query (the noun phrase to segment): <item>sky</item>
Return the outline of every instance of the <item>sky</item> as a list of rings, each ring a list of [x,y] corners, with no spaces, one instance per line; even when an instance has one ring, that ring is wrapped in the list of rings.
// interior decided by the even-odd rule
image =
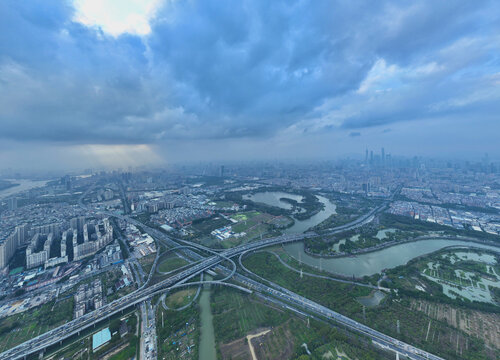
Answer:
[[[29,169],[72,169],[94,167],[154,166],[187,161],[214,161],[334,158],[356,154],[362,157],[366,148],[378,151],[383,146],[392,155],[480,158],[487,152],[491,159],[500,159],[500,4],[496,1],[392,1],[170,0],[4,0],[0,2],[0,168]]]

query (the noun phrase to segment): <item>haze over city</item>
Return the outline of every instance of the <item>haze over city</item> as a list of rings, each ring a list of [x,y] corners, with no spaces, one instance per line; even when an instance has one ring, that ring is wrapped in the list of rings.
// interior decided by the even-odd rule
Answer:
[[[393,154],[478,159],[486,153],[494,160],[500,155],[496,137],[500,130],[499,5],[494,1],[398,2],[272,1],[106,1],[78,0],[68,1],[2,1],[0,29],[0,168],[34,169],[124,166],[142,164],[156,165],[201,160],[290,159],[336,158],[354,154],[362,156],[364,149],[387,147]]]
[[[500,360],[500,1],[322,0],[2,0],[0,8],[0,360]]]

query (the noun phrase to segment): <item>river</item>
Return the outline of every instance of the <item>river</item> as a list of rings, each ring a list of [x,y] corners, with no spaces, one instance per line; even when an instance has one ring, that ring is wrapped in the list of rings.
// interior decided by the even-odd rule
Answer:
[[[200,333],[199,360],[217,360],[216,352],[214,331],[213,322],[213,317],[211,312],[210,299],[210,289],[208,284],[203,289],[200,298],[200,320],[201,324]]]
[[[406,264],[410,260],[421,255],[428,254],[449,246],[473,246],[490,250],[499,251],[498,247],[458,240],[438,239],[429,239],[406,243],[397,245],[373,252],[359,255],[352,257],[330,258],[322,258],[311,256],[304,252],[304,247],[302,242],[285,245],[285,249],[290,255],[308,265],[333,273],[349,276],[361,277],[367,275],[372,275],[376,273],[380,273],[383,269],[387,269]]]
[[[421,255],[428,254],[449,246],[472,246],[496,251],[500,251],[498,247],[458,240],[441,239],[437,238],[435,239],[423,240],[405,243],[386,248],[369,253],[361,254],[354,257],[328,258],[315,257],[305,253],[303,243],[300,242],[284,245],[284,249],[294,258],[308,265],[333,273],[358,277],[380,273],[383,269],[387,269],[406,264],[410,260]],[[296,220],[294,225],[285,231],[287,233],[301,233],[318,224],[327,219],[330,215],[335,214],[335,204],[331,203],[328,199],[322,196],[317,196],[320,201],[324,204],[324,209],[310,218],[303,221]],[[254,194],[247,198],[251,200],[265,203],[274,206],[280,206],[275,198],[286,197],[291,197],[291,194],[280,192],[263,192]],[[395,229],[386,229],[384,233],[376,234],[381,237],[387,234]]]
[[[301,233],[306,231],[310,228],[322,222],[332,215],[336,213],[336,205],[323,196],[317,195],[317,197],[324,206],[324,208],[316,214],[305,220],[298,220],[294,218],[295,222],[293,226],[285,230],[286,233]],[[297,201],[299,206],[303,198],[301,195],[294,194],[275,191],[277,192],[260,192],[253,194],[244,196],[245,199],[260,203],[263,203],[267,205],[274,206],[289,210],[293,207],[290,204],[279,199],[284,198],[288,198]]]
[[[29,190],[33,188],[45,186],[49,180],[33,180],[23,179],[19,180],[9,179],[4,179],[6,180],[19,185],[8,188],[0,191],[0,199],[17,194],[18,193]]]

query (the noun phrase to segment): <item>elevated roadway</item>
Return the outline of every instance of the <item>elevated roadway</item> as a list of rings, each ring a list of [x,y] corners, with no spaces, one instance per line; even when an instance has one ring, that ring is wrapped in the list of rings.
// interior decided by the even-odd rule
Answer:
[[[127,217],[114,214],[108,214],[130,222],[147,229],[149,233],[157,237],[166,244],[179,250],[194,253],[197,259],[204,258],[196,264],[156,284],[147,287],[145,286],[92,312],[49,331],[25,342],[0,354],[1,359],[10,360],[19,359],[33,353],[41,352],[48,347],[76,334],[85,329],[94,325],[100,321],[122,311],[127,308],[139,304],[155,295],[163,293],[167,290],[183,286],[188,286],[187,281],[226,260],[235,263],[229,258],[251,251],[274,245],[298,241],[318,235],[314,233],[284,235],[246,244],[220,252],[216,252],[205,247],[191,243],[188,245],[213,254],[205,258],[186,247],[182,247],[163,233]],[[271,287],[260,283],[235,273],[234,266],[226,278],[228,279],[235,276],[238,281],[254,290],[284,299],[292,305],[299,306],[320,316],[328,318],[366,335],[390,348],[413,359],[426,359],[439,360],[440,358],[417,348],[381,333],[292,292],[275,284]],[[383,206],[375,209],[361,218],[331,231],[343,231],[359,227],[370,221],[375,213],[382,210]],[[205,282],[195,282],[188,285],[199,285]],[[155,271],[153,266],[150,276]],[[240,286],[234,286],[241,289],[245,289]],[[219,280],[212,283],[221,283]]]

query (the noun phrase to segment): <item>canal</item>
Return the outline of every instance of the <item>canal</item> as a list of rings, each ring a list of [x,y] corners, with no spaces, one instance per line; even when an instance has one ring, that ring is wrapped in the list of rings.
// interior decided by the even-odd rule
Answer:
[[[210,297],[211,292],[210,289],[210,285],[205,285],[202,291],[200,298],[200,320],[201,324],[200,333],[199,360],[216,360],[216,348],[212,312],[211,314]],[[209,280],[207,276],[207,280]]]

